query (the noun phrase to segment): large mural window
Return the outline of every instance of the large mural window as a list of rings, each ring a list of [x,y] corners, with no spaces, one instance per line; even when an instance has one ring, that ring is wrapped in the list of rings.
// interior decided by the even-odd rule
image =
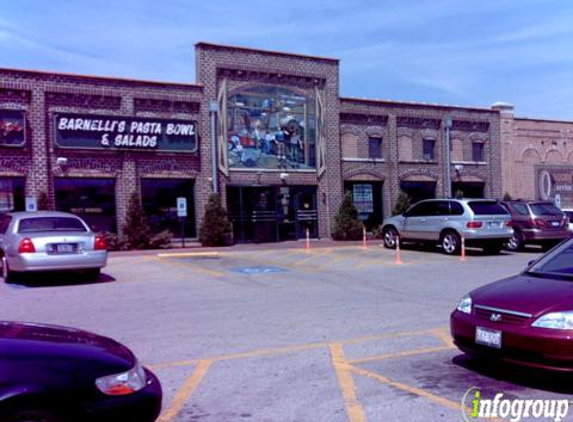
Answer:
[[[315,104],[306,97],[282,88],[266,86],[248,89],[230,97],[227,103],[227,133],[228,165],[232,168],[302,169],[311,169],[316,167],[316,140],[317,136]]]

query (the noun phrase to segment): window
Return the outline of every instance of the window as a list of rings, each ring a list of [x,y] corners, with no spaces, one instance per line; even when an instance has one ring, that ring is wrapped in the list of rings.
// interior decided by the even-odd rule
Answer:
[[[268,86],[261,86],[242,91],[230,97],[227,106],[227,119],[228,129],[227,138],[229,167],[234,168],[272,168],[305,169],[315,168],[316,156],[317,119],[314,100],[283,88]]]
[[[116,231],[116,225],[115,182],[115,179],[107,178],[56,178],[54,182],[56,199],[56,210],[61,211],[70,212],[77,215],[85,221],[95,231]]]
[[[430,161],[435,160],[435,140],[431,139],[424,139],[423,142],[423,159],[426,161]]]
[[[2,235],[6,233],[8,228],[10,224],[12,219],[10,216],[6,215],[2,216],[0,216],[0,235]]]
[[[6,178],[0,178],[0,212],[17,211],[23,211],[25,208],[25,195],[24,191],[25,179],[18,177],[10,177]]]
[[[40,217],[36,218],[26,218],[19,221],[18,228],[18,233],[26,233],[49,232],[59,231],[74,232],[86,232],[87,230],[82,221],[76,218],[64,217]]]
[[[454,201],[450,201],[451,215],[458,215],[456,216],[462,215],[464,214],[464,210],[463,206],[459,203]]]
[[[164,230],[169,230],[177,237],[181,236],[182,223],[185,237],[196,237],[194,202],[194,180],[188,179],[163,179],[145,178],[141,180],[142,205],[148,218],[154,233],[158,233]],[[187,216],[181,222],[177,215],[177,198],[181,197],[186,198],[187,206]]]
[[[424,202],[417,204],[410,209],[406,214],[407,217],[419,217],[424,216],[437,215],[437,207],[435,201],[430,201],[428,202]]]
[[[482,142],[473,142],[472,145],[472,160],[475,162],[480,162],[484,161],[484,143]]]
[[[522,204],[512,204],[513,209],[519,214],[521,215],[525,215],[525,216],[529,215],[529,211],[526,205]]]
[[[497,202],[493,201],[474,201],[468,202],[469,208],[473,211],[475,215],[508,215],[507,211]]]
[[[368,142],[368,157],[372,159],[381,159],[382,157],[382,138],[378,137],[369,137]]]

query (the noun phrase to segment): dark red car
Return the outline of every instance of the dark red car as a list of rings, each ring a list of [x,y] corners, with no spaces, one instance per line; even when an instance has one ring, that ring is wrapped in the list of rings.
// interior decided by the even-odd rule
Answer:
[[[535,261],[521,274],[486,285],[471,292],[462,298],[451,316],[450,322],[453,339],[458,348],[467,353],[487,357],[496,358],[509,362],[532,367],[562,371],[573,371],[573,240],[568,240],[559,245]]]
[[[84,331],[71,328],[27,323],[0,322],[0,422],[82,422],[101,421],[110,422],[121,421],[154,422],[161,410],[162,392],[158,379],[149,371],[142,367],[129,349],[114,340]]]

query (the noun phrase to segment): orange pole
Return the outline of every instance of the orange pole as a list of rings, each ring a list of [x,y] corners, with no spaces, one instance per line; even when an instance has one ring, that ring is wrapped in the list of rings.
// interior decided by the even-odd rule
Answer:
[[[466,261],[466,256],[465,243],[465,239],[462,235],[461,242],[461,250],[460,261]]]
[[[395,260],[395,264],[402,264],[401,256],[400,243],[400,238],[397,234],[396,239],[396,249]]]
[[[363,249],[366,250],[367,248],[366,230],[366,229],[367,228],[363,227]]]
[[[310,251],[310,233],[308,227],[306,230],[306,252],[309,253]]]

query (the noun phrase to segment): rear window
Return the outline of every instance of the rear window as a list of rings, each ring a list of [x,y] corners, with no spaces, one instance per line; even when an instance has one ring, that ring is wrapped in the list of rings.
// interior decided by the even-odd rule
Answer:
[[[87,230],[84,224],[79,219],[70,217],[35,217],[33,218],[25,218],[20,221],[18,227],[18,233],[48,232],[51,231],[77,231],[86,232]]]
[[[508,213],[498,202],[494,201],[472,201],[467,203],[475,215],[507,215]]]
[[[561,216],[563,215],[562,211],[553,204],[541,203],[535,204],[529,204],[531,209],[534,214],[540,216]]]

